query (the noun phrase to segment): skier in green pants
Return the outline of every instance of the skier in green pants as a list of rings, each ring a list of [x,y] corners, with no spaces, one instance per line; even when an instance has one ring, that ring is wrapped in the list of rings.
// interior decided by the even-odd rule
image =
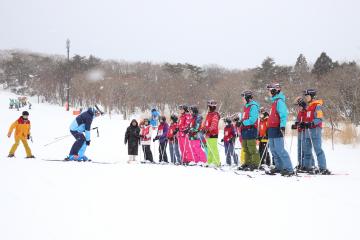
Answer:
[[[220,158],[218,150],[218,146],[217,142],[218,138],[218,126],[220,118],[220,115],[216,110],[217,103],[213,100],[209,100],[207,104],[208,108],[208,111],[203,129],[202,130],[206,135],[207,157],[208,166],[219,166],[221,165]]]

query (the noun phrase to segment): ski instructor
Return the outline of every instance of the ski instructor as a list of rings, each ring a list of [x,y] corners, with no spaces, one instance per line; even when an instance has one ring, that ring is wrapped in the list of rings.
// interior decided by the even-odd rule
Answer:
[[[90,139],[90,135],[91,125],[94,118],[104,114],[103,108],[99,104],[89,108],[85,111],[75,118],[70,127],[70,131],[76,140],[71,149],[69,156],[64,160],[74,161],[72,160],[79,161],[90,161],[85,155],[86,148],[90,145],[91,140]]]

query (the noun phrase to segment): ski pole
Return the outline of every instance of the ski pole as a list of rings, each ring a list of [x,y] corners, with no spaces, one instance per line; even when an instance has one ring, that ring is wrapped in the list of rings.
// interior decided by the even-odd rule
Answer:
[[[265,146],[264,151],[261,157],[260,162],[258,166],[258,170],[260,168],[262,160],[263,160],[265,154],[267,154],[268,148],[269,140],[268,140]]]
[[[67,136],[53,141],[46,144],[43,146],[45,147],[53,144],[63,140],[72,135],[67,135]]]

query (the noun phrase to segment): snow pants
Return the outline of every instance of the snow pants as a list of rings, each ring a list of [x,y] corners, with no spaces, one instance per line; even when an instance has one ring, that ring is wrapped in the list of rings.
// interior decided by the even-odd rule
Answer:
[[[240,164],[238,162],[238,156],[235,151],[234,143],[231,141],[227,142],[224,142],[225,153],[226,159],[226,164],[230,166],[231,164],[232,166],[232,158],[235,165],[236,165]]]
[[[31,150],[29,146],[26,138],[15,137],[15,142],[10,150],[10,154],[13,154],[14,155],[20,143],[20,141],[22,142],[26,152],[26,156],[29,157],[33,156],[32,155]]]
[[[256,139],[242,139],[242,146],[244,153],[244,165],[246,165],[257,169],[260,164],[260,158],[259,153],[256,147]]]
[[[194,161],[197,163],[199,162],[206,163],[207,160],[206,155],[202,148],[201,149],[201,144],[200,140],[196,139],[197,140],[190,140],[190,146],[193,152],[194,157]]]
[[[268,150],[269,146],[268,147],[268,142],[266,142],[260,141],[259,146],[259,152],[261,160],[261,164],[265,164],[269,166],[271,165],[271,160],[270,155]]]
[[[178,141],[179,147],[181,154],[182,163],[189,163],[192,161],[194,161],[193,152],[192,147],[191,149],[190,141],[188,137],[188,135],[184,135],[186,136],[178,136]]]
[[[312,164],[312,148],[314,148],[316,155],[319,169],[322,170],[328,169],[327,168],[325,154],[322,148],[322,129],[318,127],[311,129],[306,129],[305,131],[304,154],[304,167],[307,168],[311,168]]]
[[[166,141],[162,143],[159,143],[159,162],[164,162],[168,163],[168,159],[166,149],[167,145],[167,141]]]
[[[305,147],[306,149],[305,142],[305,133],[303,130],[302,132],[298,132],[298,166],[302,167],[301,168],[305,167],[305,161],[304,163],[305,153]],[[315,166],[315,162],[314,157],[311,150],[311,162],[310,166],[313,167]]]
[[[293,169],[288,152],[285,150],[284,145],[284,140],[283,136],[278,138],[269,138],[269,144],[270,150],[272,154],[274,163],[275,163],[275,168],[278,170],[285,170],[290,172],[294,170]]]
[[[217,138],[207,138],[206,140],[208,156],[208,165],[213,164],[217,166],[219,166],[221,165],[220,158],[218,150]]]
[[[154,162],[153,160],[153,156],[151,150],[150,145],[142,145],[142,147],[144,155],[144,159],[150,161],[150,162]]]
[[[179,150],[179,146],[177,142],[173,141],[175,142],[169,142],[169,146],[171,161],[174,164],[181,164],[181,159]]]

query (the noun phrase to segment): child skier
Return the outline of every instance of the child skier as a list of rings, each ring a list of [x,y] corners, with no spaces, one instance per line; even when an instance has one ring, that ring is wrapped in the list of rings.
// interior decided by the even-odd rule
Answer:
[[[70,132],[76,140],[72,146],[68,157],[65,158],[65,160],[72,161],[74,160],[79,161],[91,161],[85,155],[86,148],[89,146],[91,141],[90,136],[91,125],[94,118],[100,116],[104,114],[103,108],[99,105],[95,105],[94,107],[91,107],[86,111],[77,116],[70,126]]]
[[[169,147],[170,151],[171,163],[178,165],[182,164],[180,155],[178,141],[177,137],[178,127],[178,123],[177,125],[178,118],[177,116],[173,114],[170,118],[171,123],[169,129],[167,136],[167,137],[169,141]]]
[[[151,115],[150,124],[153,128],[154,129],[158,126],[158,122],[160,115],[160,114],[154,107],[151,111]]]
[[[179,108],[180,117],[179,118],[178,129],[179,127],[178,137],[179,147],[182,159],[182,163],[187,165],[188,164],[193,160],[191,148],[190,150],[189,138],[188,135],[192,118],[187,105],[180,105]]]
[[[269,116],[268,112],[261,108],[260,111],[260,115],[258,127],[259,131],[258,137],[259,143],[259,151],[261,160],[261,164],[265,164],[268,166],[272,165],[271,164],[271,160],[270,155],[268,149],[268,132],[267,134],[268,126],[268,120]]]
[[[141,129],[140,138],[143,151],[144,155],[144,160],[146,161],[150,161],[151,163],[155,163],[153,160],[153,156],[151,150],[151,138],[152,128],[150,124],[149,126],[149,121],[148,119],[144,119],[143,122],[140,127]]]
[[[27,111],[23,111],[25,112],[22,112],[22,116],[11,125],[8,132],[8,137],[10,138],[14,129],[15,129],[15,133],[14,138],[15,136],[15,142],[12,147],[9,153],[8,157],[10,158],[14,157],[15,152],[18,146],[20,141],[23,143],[26,153],[26,158],[35,158],[33,154],[32,156],[31,150],[28,144],[27,140],[30,139],[30,129],[31,127],[30,122],[28,118],[29,117],[29,113]]]
[[[224,136],[221,142],[224,142],[225,153],[226,159],[226,164],[231,167],[232,163],[232,160],[231,160],[233,157],[234,165],[237,166],[238,164],[238,157],[236,153],[235,152],[235,140],[237,135],[236,132],[236,126],[233,125],[231,119],[227,118],[224,119],[226,125],[224,128]]]
[[[204,127],[202,130],[206,136],[206,140],[208,159],[208,166],[219,166],[221,165],[220,158],[218,150],[218,142],[217,144],[218,136],[218,127],[220,116],[220,114],[216,111],[217,103],[213,100],[209,100],[207,103],[208,111],[205,122]]]
[[[204,151],[201,147],[201,141],[200,139],[201,137],[199,133],[202,123],[202,117],[199,113],[197,106],[193,106],[190,108],[191,116],[192,114],[192,119],[189,132],[190,148],[192,151],[194,164],[203,165],[206,163],[207,159],[206,160],[206,155]]]
[[[312,148],[314,148],[317,158],[319,169],[320,174],[327,175],[332,174],[327,168],[325,154],[322,148],[322,128],[323,114],[322,110],[323,100],[316,100],[316,90],[312,89],[308,89],[304,91],[305,100],[308,104],[307,109],[305,120],[301,123],[301,127],[305,128],[305,140],[304,144],[305,146],[304,167],[308,169],[312,167],[311,165],[312,161],[311,158],[312,152]]]
[[[157,135],[153,140],[154,143],[157,140],[159,140],[159,162],[162,163],[168,163],[168,161],[166,149],[168,141],[167,137],[169,126],[167,122],[166,123],[166,118],[165,116],[161,116],[160,119],[160,123],[158,127]]]
[[[140,129],[138,125],[138,122],[134,119],[133,119],[130,124],[126,131],[125,136],[124,145],[128,144],[128,152],[129,158],[128,163],[134,162],[136,161],[136,157],[138,154],[138,145],[140,145]]]

